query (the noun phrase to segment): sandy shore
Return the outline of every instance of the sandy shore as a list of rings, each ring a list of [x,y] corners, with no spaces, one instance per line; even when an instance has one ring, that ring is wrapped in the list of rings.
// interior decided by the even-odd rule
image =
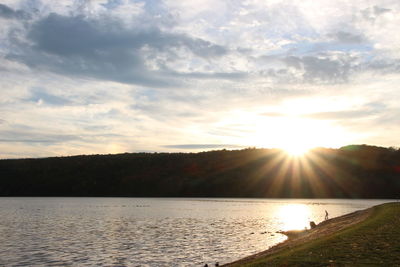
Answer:
[[[350,226],[360,222],[366,219],[371,213],[372,208],[364,210],[358,211],[328,220],[320,223],[313,229],[305,231],[289,231],[284,233],[289,237],[288,240],[274,246],[267,250],[244,258],[234,262],[223,265],[224,266],[233,266],[248,263],[260,257],[264,257],[271,254],[279,252],[286,249],[290,249],[297,246],[318,238],[332,234]]]

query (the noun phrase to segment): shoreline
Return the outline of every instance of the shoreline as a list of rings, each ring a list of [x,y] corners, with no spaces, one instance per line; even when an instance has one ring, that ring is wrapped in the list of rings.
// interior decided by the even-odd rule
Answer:
[[[281,252],[287,251],[306,244],[315,240],[321,239],[323,238],[339,232],[364,221],[371,216],[373,210],[376,206],[370,208],[353,212],[321,222],[315,228],[307,230],[291,231],[279,232],[286,235],[288,239],[280,243],[273,246],[266,250],[223,265],[220,265],[225,267],[236,266],[240,266],[244,264],[250,264],[254,261],[277,254]]]

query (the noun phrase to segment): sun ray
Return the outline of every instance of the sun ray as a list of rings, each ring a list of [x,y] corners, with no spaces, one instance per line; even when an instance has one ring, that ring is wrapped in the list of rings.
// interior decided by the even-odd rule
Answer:
[[[278,172],[276,176],[272,178],[272,181],[269,188],[267,188],[267,195],[270,196],[280,196],[283,188],[284,189],[285,189],[284,185],[286,184],[285,181],[285,177],[288,171],[288,167],[290,163],[290,159],[287,157],[283,157],[283,158],[282,162],[280,166],[278,166],[279,168]]]
[[[302,186],[303,182],[302,175],[301,177],[302,169],[302,163],[301,159],[305,158],[303,157],[296,157],[292,158],[291,180],[291,184],[293,189],[293,196],[300,196],[303,194],[302,190],[304,190],[304,186]]]
[[[316,173],[315,169],[313,167],[311,160],[313,152],[311,152],[305,157],[301,158],[301,164],[303,168],[303,176],[305,181],[309,186],[312,195],[318,197],[322,197],[328,195],[328,191],[327,189],[322,182],[320,178]]]
[[[262,166],[254,175],[249,183],[247,187],[249,188],[253,188],[253,185],[260,182],[260,180],[261,180],[265,181],[264,186],[266,188],[270,188],[270,183],[269,179],[266,179],[273,171],[275,167],[281,166],[286,157],[285,156],[280,150],[273,150],[272,152],[268,152],[267,157],[268,158],[266,162]]]
[[[347,191],[350,188],[360,186],[357,184],[352,184],[354,179],[353,179],[352,175],[335,166],[329,161],[325,159],[320,155],[316,153],[312,153],[312,161],[315,167],[327,177],[330,179],[326,181],[325,180],[326,187],[329,188],[331,191],[335,189],[332,185],[338,186],[342,192],[338,192],[346,195],[339,195],[337,196],[345,197],[352,193]],[[331,185],[327,184],[326,185],[327,181],[333,184]],[[332,194],[333,192],[328,193]],[[319,178],[322,179],[323,177]]]

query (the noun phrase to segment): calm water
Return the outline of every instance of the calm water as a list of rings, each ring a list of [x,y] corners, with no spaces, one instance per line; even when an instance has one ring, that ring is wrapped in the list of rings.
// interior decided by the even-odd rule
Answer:
[[[216,262],[225,263],[262,251],[287,239],[275,231],[307,227],[309,219],[318,222],[323,220],[327,209],[330,217],[334,217],[385,202],[390,200],[323,200],[319,199],[309,200],[300,199],[292,200],[239,199],[137,198],[0,198],[0,266],[202,266],[207,263],[212,265]]]

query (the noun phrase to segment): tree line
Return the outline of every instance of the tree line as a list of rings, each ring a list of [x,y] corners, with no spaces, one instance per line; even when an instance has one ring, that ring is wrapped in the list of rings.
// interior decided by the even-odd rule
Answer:
[[[278,149],[263,149],[249,148],[241,150],[223,150],[195,153],[129,153],[110,155],[87,155],[33,159],[16,159],[0,160],[0,196],[81,196],[132,197],[249,197],[272,198],[400,198],[400,150],[366,145],[352,145],[336,149],[317,148],[301,157],[293,157]]]

